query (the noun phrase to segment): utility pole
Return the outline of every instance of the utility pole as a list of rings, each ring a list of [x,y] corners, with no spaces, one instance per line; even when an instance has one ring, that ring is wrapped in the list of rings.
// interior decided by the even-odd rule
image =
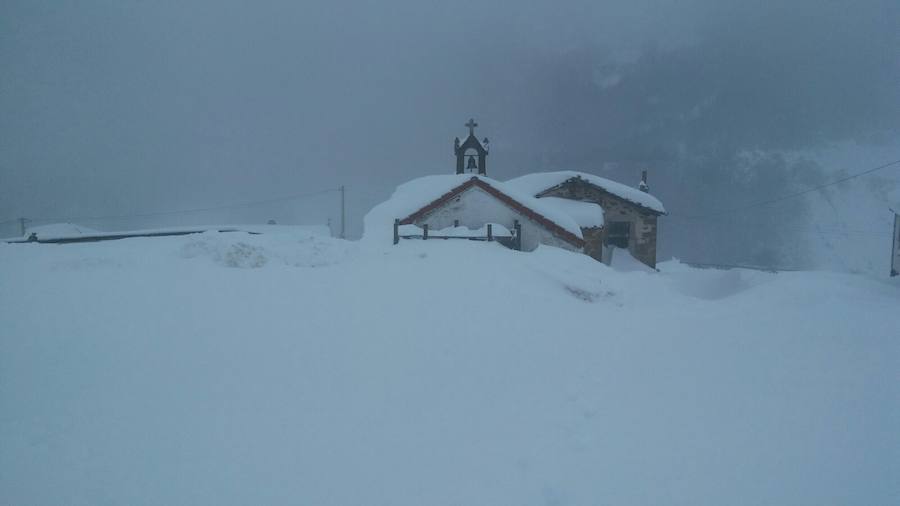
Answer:
[[[345,186],[341,185],[339,189],[341,196],[341,210],[340,233],[340,238],[345,239]]]

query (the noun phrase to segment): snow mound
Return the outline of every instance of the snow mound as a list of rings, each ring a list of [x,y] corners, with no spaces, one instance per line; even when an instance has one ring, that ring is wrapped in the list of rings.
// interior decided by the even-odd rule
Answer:
[[[684,295],[701,299],[714,300],[722,299],[736,295],[759,285],[772,282],[777,279],[778,273],[739,268],[730,269],[716,268],[699,268],[691,267],[676,260],[659,263],[658,268],[663,277],[675,290]]]
[[[669,277],[674,283],[675,288],[683,294],[699,298],[713,300],[720,299],[734,295],[743,291],[751,286],[743,278],[741,270],[737,269],[726,270],[712,269],[706,269],[699,272],[687,271],[669,273]]]
[[[619,272],[655,272],[655,269],[652,268],[634,258],[627,249],[619,248],[612,248],[610,267]]]
[[[893,505],[896,498],[897,369],[900,292],[895,282],[826,273],[727,273],[663,261],[660,273],[620,272],[578,253],[543,246],[528,254],[474,241],[409,241],[384,249],[357,248],[353,243],[310,234],[255,235],[235,232],[64,245],[0,244],[0,501],[10,504],[244,505],[248,504],[389,505],[481,505],[833,504]]]
[[[232,268],[260,268],[272,262],[295,267],[323,267],[336,264],[346,260],[354,254],[357,245],[345,241],[324,236],[314,232],[303,233],[293,230],[272,236],[264,234],[254,235],[235,232],[222,233],[208,232],[186,237],[180,249],[180,256],[187,259],[205,258],[219,265]]]
[[[194,258],[201,256],[212,258],[215,262],[227,267],[246,268],[256,268],[264,266],[268,261],[269,255],[263,247],[240,241],[236,242],[212,233],[205,233],[199,238],[193,238],[182,247],[182,256],[186,258]]]

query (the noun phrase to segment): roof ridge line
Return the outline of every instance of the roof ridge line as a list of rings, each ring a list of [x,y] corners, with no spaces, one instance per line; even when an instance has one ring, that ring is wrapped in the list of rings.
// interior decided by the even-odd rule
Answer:
[[[556,236],[575,246],[584,247],[584,240],[549,218],[504,192],[479,176],[474,175],[468,179],[401,220],[400,224],[412,224],[418,219],[427,215],[457,195],[474,186],[478,186],[509,207],[530,219],[542,225]]]

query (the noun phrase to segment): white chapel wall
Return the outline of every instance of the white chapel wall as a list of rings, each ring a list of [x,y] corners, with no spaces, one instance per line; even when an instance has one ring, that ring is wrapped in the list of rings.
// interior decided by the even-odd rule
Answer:
[[[513,231],[515,220],[519,221],[522,228],[522,250],[527,251],[534,250],[540,243],[577,251],[576,247],[554,235],[540,224],[529,219],[478,187],[473,187],[466,190],[448,203],[429,214],[425,219],[417,221],[416,225],[428,224],[429,228],[435,230],[454,226],[454,220],[459,220],[460,225],[472,229],[477,229],[488,223],[498,223]]]

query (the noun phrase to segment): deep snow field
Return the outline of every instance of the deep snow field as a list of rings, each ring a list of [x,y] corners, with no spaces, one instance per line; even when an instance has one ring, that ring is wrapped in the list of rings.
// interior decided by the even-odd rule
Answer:
[[[900,284],[883,279],[826,272],[780,273],[702,270],[667,261],[652,273],[619,260],[613,269],[582,256],[544,246],[529,254],[469,241],[403,241],[398,247],[344,241],[286,229],[272,234],[221,233],[63,245],[0,244],[0,504],[7,505],[710,505],[896,505],[900,499]]]

